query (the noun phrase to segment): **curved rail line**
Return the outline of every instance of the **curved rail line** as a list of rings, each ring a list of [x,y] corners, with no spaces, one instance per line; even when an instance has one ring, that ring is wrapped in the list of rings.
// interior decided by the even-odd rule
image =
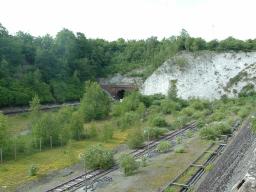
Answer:
[[[210,149],[214,146],[214,144],[210,145],[201,155],[197,157],[198,158],[191,163],[184,171],[168,183],[165,187],[161,189],[161,192],[163,192],[168,188],[175,185],[180,187],[180,192],[185,192],[189,191],[194,184],[200,179],[205,172],[205,167],[211,163],[213,163],[218,156],[222,153],[228,141],[228,139],[224,139],[224,143],[220,144],[215,150],[211,152],[209,156],[201,165],[197,165],[197,162],[203,158],[206,152],[207,153],[208,153]],[[177,183],[177,181],[193,166],[199,167],[198,168],[194,174],[183,184],[184,183]],[[236,120],[231,128],[233,134],[239,127],[241,124],[242,123],[238,120]],[[230,138],[232,137],[232,133],[231,135],[225,135],[225,136]]]
[[[119,168],[118,165],[114,165],[113,167],[107,170],[100,170],[90,171],[86,173],[72,179],[53,188],[46,191],[47,192],[55,192],[70,191],[74,191],[80,188],[84,185],[85,185],[85,176],[87,181],[87,182],[91,182],[92,184],[98,180],[96,179],[98,179]],[[159,142],[165,140],[172,140],[172,139],[190,129],[194,129],[196,126],[196,124],[197,123],[193,122],[189,124],[178,130],[172,132],[160,137],[159,139],[151,141],[147,144],[143,145],[142,148],[135,150],[130,153],[129,154],[133,155],[136,159],[142,156],[149,151],[153,151],[156,147]]]
[[[19,107],[17,108],[12,108],[0,109],[0,113],[1,112],[6,115],[12,115],[17,114],[30,112],[30,111],[29,107]],[[80,105],[80,102],[71,102],[71,103],[55,104],[49,104],[41,105],[40,110],[42,110],[43,111],[56,109],[64,106],[76,106]]]

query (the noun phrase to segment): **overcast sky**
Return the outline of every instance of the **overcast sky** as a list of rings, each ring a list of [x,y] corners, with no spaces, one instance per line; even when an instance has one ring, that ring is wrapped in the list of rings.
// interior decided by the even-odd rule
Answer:
[[[256,0],[0,0],[0,22],[13,34],[19,30],[30,33],[35,36],[45,35],[47,33],[54,35],[63,28],[67,28],[75,32],[83,32],[88,38],[103,38],[109,40],[114,40],[121,37],[125,39],[144,39],[153,36],[161,38],[179,34],[182,28],[186,29],[191,36],[200,37],[210,40],[215,38],[222,39],[231,36],[241,39],[256,38]]]

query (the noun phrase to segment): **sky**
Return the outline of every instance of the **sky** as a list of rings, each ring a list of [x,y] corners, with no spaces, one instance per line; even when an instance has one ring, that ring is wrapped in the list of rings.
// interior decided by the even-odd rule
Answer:
[[[70,29],[74,32],[82,32],[89,38],[102,38],[108,40],[115,40],[119,38],[130,39],[145,39],[155,35],[160,39],[179,34],[182,28],[186,29],[192,37],[201,37],[207,40],[217,39],[221,40],[230,36],[240,39],[256,38],[256,27],[255,23],[256,15],[256,0],[0,0],[0,22],[12,35],[19,31],[27,32],[35,36],[42,36],[48,34],[55,36],[57,32],[64,28]]]

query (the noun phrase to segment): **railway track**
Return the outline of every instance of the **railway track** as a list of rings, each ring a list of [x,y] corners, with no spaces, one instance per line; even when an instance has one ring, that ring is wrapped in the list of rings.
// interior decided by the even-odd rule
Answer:
[[[90,184],[89,187],[92,187],[93,183],[95,183],[97,180],[119,168],[118,165],[114,165],[113,167],[107,170],[100,170],[90,171],[86,173],[72,179],[53,188],[46,191],[47,192],[51,192],[74,191],[80,188],[85,185],[85,180]],[[173,140],[176,136],[180,135],[188,130],[194,129],[196,126],[196,124],[197,123],[193,122],[189,124],[178,130],[169,133],[165,135],[160,137],[159,139],[151,141],[148,143],[142,146],[142,148],[133,151],[128,154],[135,156],[134,157],[137,159],[141,157],[147,153],[153,151],[156,147],[158,143],[164,140]]]
[[[168,183],[161,191],[161,192],[165,192],[167,188],[174,186],[178,187],[180,192],[185,192],[189,191],[194,184],[198,181],[205,172],[205,167],[206,167],[216,159],[223,150],[226,144],[220,144],[215,150],[211,151],[211,150],[214,146],[214,144],[212,144],[195,160],[180,174]],[[185,183],[181,183],[179,182],[189,171],[192,167],[196,167],[198,168],[195,172]],[[210,153],[209,157],[202,163],[198,164],[197,162],[200,162],[204,157],[207,153]]]
[[[26,113],[30,111],[29,107],[20,107],[18,108],[12,108],[0,109],[0,113],[1,112],[6,115],[12,115],[17,114]],[[41,105],[41,106],[40,110],[44,111],[56,109],[64,106],[76,106],[80,105],[80,102],[73,102],[71,103],[55,104]]]

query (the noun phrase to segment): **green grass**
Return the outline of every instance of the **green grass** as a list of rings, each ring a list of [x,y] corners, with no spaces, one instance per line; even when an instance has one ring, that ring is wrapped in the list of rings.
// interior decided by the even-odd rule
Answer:
[[[25,114],[20,114],[8,116],[7,121],[8,119],[8,123],[9,131],[12,135],[14,135],[28,129],[29,123],[29,114],[27,113],[23,113]]]
[[[5,162],[0,166],[0,192],[2,187],[6,187],[6,191],[12,191],[16,189],[16,187],[27,182],[32,180],[37,179],[45,175],[51,171],[62,169],[69,166],[73,165],[75,163],[79,162],[79,154],[84,152],[86,148],[97,143],[101,143],[101,142],[93,140],[85,140],[81,141],[74,141],[70,143],[66,146],[40,152],[27,156],[20,156],[15,162],[14,160]],[[125,142],[127,135],[127,131],[120,131],[118,130],[114,132],[113,139],[109,140],[108,142],[102,143],[103,145],[110,149],[112,149],[116,146],[120,144]],[[29,176],[28,172],[30,167],[33,164],[37,165],[39,169],[37,176]],[[101,121],[97,122],[94,122],[95,126],[103,126],[109,122],[105,121]],[[90,124],[85,124],[86,127]]]

